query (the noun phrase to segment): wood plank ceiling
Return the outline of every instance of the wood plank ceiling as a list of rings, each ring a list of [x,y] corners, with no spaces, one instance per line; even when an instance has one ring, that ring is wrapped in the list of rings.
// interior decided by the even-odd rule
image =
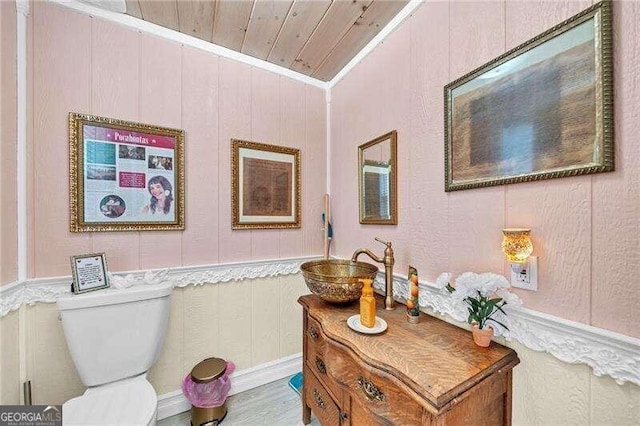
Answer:
[[[281,66],[324,81],[329,81],[407,4],[407,0],[126,0],[127,14]]]

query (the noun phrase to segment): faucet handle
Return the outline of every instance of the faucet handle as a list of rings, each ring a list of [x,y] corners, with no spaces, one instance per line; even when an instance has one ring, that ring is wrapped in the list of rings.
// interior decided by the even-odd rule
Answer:
[[[386,245],[387,247],[391,247],[392,243],[391,241],[387,242],[382,240],[377,237],[375,237],[375,240],[381,243]]]

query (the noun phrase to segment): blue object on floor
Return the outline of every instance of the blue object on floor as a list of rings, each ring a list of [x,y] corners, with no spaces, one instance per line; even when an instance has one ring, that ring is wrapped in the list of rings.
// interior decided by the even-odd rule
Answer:
[[[300,372],[290,378],[288,382],[289,386],[300,396],[301,392],[303,384],[303,374],[304,373]]]

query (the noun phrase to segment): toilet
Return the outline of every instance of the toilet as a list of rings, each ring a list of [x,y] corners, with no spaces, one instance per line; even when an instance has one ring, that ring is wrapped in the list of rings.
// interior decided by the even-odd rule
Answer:
[[[147,372],[155,362],[161,350],[169,318],[172,283],[139,285],[123,289],[107,289],[82,294],[61,296],[57,301],[66,340],[72,359],[82,381],[88,388],[83,395],[72,399],[63,404],[63,424],[71,425],[155,425],[157,414],[157,396],[153,387],[146,379]]]

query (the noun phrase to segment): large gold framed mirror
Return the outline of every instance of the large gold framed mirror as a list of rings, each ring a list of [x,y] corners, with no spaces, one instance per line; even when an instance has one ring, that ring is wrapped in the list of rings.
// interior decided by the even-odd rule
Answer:
[[[359,186],[359,200],[360,224],[396,225],[398,220],[397,209],[397,132],[394,130],[359,146],[359,164],[358,168]]]

